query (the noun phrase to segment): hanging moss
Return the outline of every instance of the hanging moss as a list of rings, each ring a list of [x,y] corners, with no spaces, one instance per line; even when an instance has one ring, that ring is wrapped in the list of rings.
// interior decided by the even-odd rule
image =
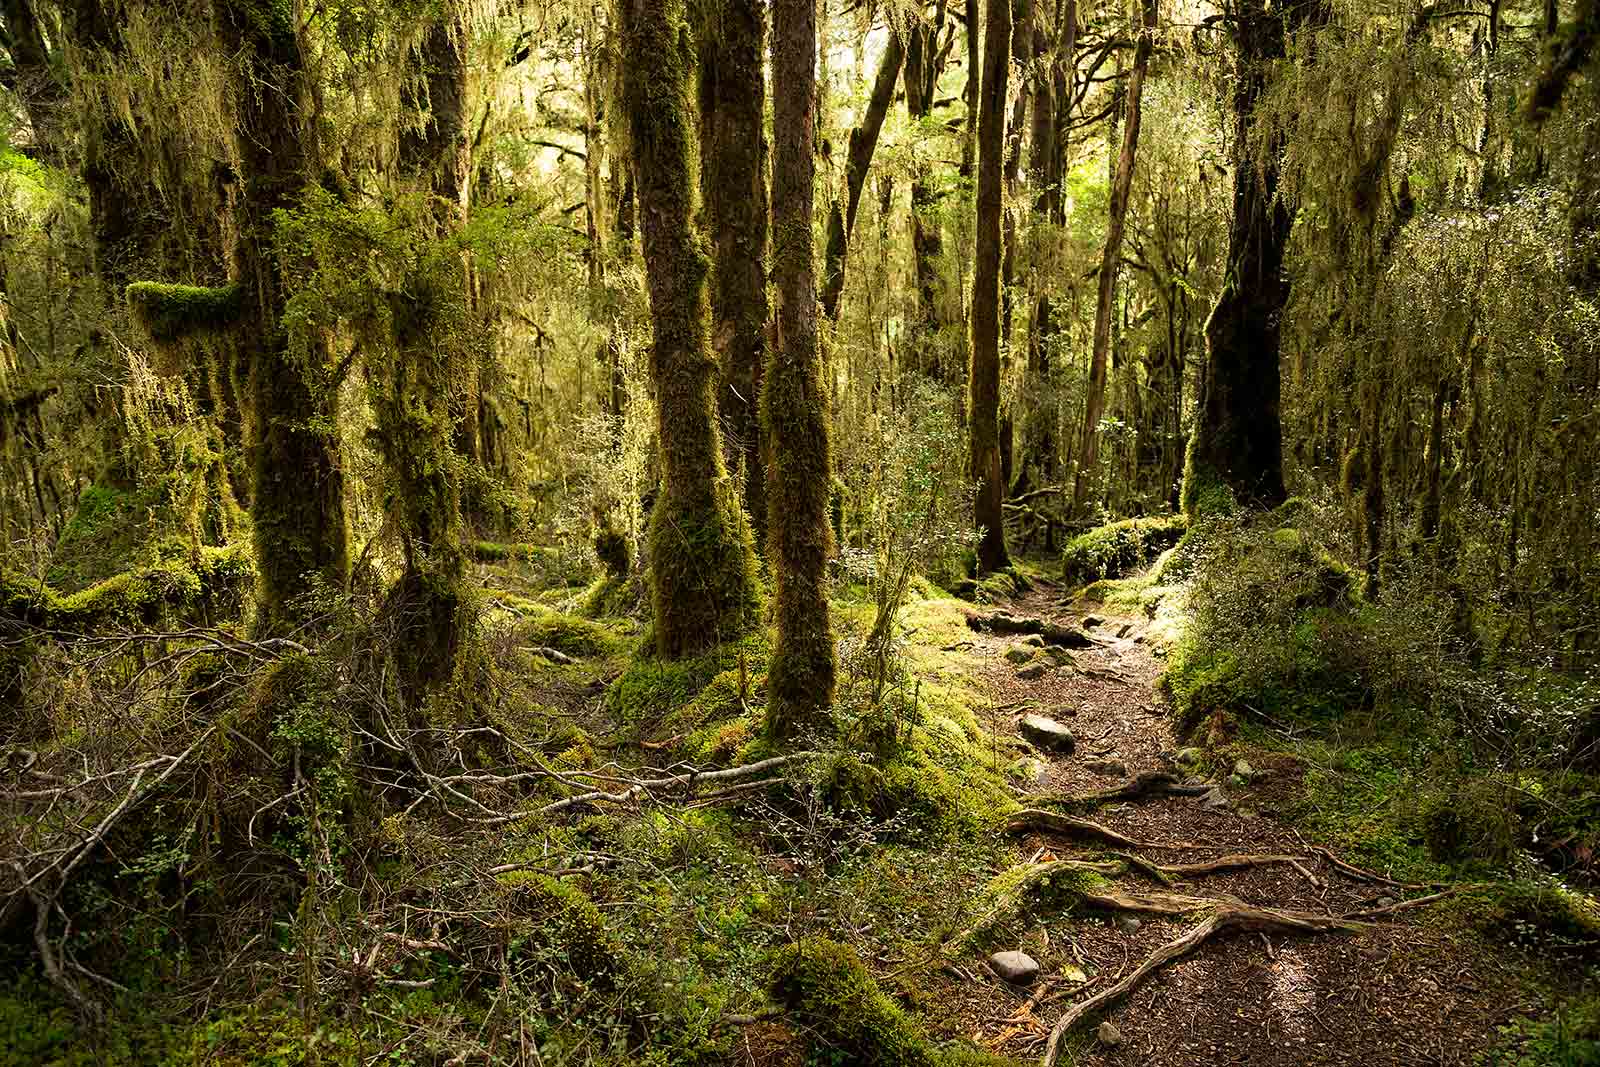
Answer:
[[[127,286],[126,293],[129,308],[138,324],[157,342],[170,342],[195,333],[229,328],[238,321],[242,310],[243,288],[236,284],[219,287],[211,287],[150,282],[137,282]]]

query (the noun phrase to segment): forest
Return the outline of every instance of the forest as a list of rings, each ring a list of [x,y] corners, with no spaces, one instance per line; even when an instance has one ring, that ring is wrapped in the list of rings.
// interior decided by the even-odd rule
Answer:
[[[1600,0],[0,0],[0,1067],[429,1067],[1197,1065],[1600,1065]]]

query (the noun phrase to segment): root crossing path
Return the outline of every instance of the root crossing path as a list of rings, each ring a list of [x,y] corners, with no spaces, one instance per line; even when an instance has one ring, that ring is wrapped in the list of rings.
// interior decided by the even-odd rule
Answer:
[[[1087,1065],[1468,1064],[1484,1050],[1518,1007],[1519,965],[1438,917],[1433,905],[1449,893],[1395,882],[1353,866],[1286,823],[1283,817],[1298,797],[1300,772],[1292,758],[1263,758],[1261,766],[1221,764],[1180,746],[1158,686],[1160,653],[1142,616],[1065,604],[1059,590],[1043,587],[1000,609],[998,624],[975,620],[973,640],[1000,722],[1034,744],[1038,756],[1017,766],[1022,812],[1009,822],[1018,862],[1052,866],[1047,873],[1091,874],[1064,908],[1032,908],[1021,929],[982,949],[952,953],[953,999],[962,1001],[976,1041],[1021,1059]],[[1042,965],[1036,978],[1021,986],[1001,980],[984,962],[993,949],[1026,951]],[[1065,726],[1072,740],[1050,735],[1039,716]],[[1081,633],[1087,641],[1049,641],[1043,636]]]

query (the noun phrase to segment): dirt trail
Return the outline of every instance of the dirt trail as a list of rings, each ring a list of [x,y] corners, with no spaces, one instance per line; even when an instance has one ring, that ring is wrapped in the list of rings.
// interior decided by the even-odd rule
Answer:
[[[1428,907],[1376,918],[1360,932],[1294,936],[1227,932],[1152,974],[1116,1007],[1077,1028],[1060,1061],[1089,1065],[1471,1064],[1513,1013],[1529,1008],[1520,962],[1430,918]],[[1343,872],[1275,814],[1297,789],[1297,773],[1287,760],[1282,767],[1260,767],[1247,785],[1221,783],[1227,806],[1205,797],[1157,796],[1099,806],[1087,817],[1132,839],[1153,843],[1136,854],[1161,865],[1195,864],[1238,853],[1300,857],[1300,867],[1278,864],[1182,879],[1166,888],[1134,872],[1117,880],[1123,890],[1175,892],[1328,916],[1350,915],[1426,893],[1361,879]],[[983,673],[996,705],[1008,708],[1014,730],[1026,712],[1047,715],[1070,727],[1078,742],[1073,755],[1044,755],[1047,767],[1025,790],[1030,795],[1091,793],[1145,772],[1193,773],[1173,768],[1177,742],[1156,684],[1161,668],[1146,638],[1149,620],[1094,608],[1100,623],[1084,627],[1094,645],[1073,652],[1077,667],[1050,667],[1041,678],[1026,679],[1003,657],[1022,637],[976,633],[974,652],[993,660]],[[1031,987],[1010,987],[987,972],[981,960],[962,963],[972,981],[950,988],[971,1037],[1001,1052],[1036,1061],[1052,1026],[1068,1007],[1114,984],[1159,948],[1204,921],[1205,915],[1165,916],[1114,912],[1104,918],[1057,916],[1024,934],[1020,947],[1040,960],[1041,978]],[[1105,859],[1105,847],[1030,832],[1017,842],[1016,858]],[[1015,614],[1084,626],[1084,613],[1062,603],[1060,591],[1042,587],[1007,608]]]

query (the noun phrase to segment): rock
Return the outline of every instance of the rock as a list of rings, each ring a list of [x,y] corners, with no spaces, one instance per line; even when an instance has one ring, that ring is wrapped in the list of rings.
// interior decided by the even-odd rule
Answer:
[[[1255,776],[1256,772],[1249,762],[1243,759],[1239,759],[1235,764],[1233,769],[1233,773],[1247,782]]]
[[[1028,714],[1023,717],[1020,723],[1020,732],[1024,738],[1046,749],[1068,753],[1075,751],[1076,744],[1074,736],[1066,726],[1053,719],[1037,714]]]
[[[1030,757],[1022,757],[1009,764],[1008,771],[1013,778],[1034,785],[1042,785],[1048,780],[1048,767],[1043,761]]]
[[[1376,906],[1380,908],[1390,907],[1398,903],[1395,898],[1388,896],[1382,896],[1377,899]]]
[[[1120,1046],[1123,1042],[1123,1037],[1117,1027],[1108,1020],[1101,1023],[1095,1033],[1100,1043],[1108,1047],[1113,1048]]]
[[[1237,774],[1233,774],[1227,779],[1227,783],[1231,788],[1240,789],[1247,787],[1249,783],[1247,779]]]
[[[1128,777],[1128,772],[1125,763],[1118,759],[1096,760],[1085,764],[1086,769],[1097,774],[1113,777]]]
[[[1230,802],[1220,787],[1213,787],[1210,791],[1199,798],[1202,805],[1208,809],[1218,810],[1228,808]]]
[[[1125,934],[1130,935],[1136,934],[1142,925],[1141,920],[1135,917],[1123,914],[1119,914],[1116,919],[1116,924],[1119,930]]]
[[[1041,635],[1034,634],[1024,637],[1020,643],[1023,645],[1035,648],[1044,648],[1046,643]]]
[[[1191,775],[1184,778],[1181,783],[1185,787],[1194,787],[1209,784],[1205,777],[1198,775]]]
[[[1010,646],[1002,655],[1006,661],[1016,665],[1026,664],[1035,654],[1034,650],[1021,644]]]
[[[1006,981],[1017,984],[1025,984],[1032,981],[1038,975],[1040,967],[1037,961],[1024,952],[1013,950],[993,953],[989,958],[990,965],[998,976]]]
[[[1048,669],[1047,664],[1040,662],[1034,662],[1022,667],[1017,671],[1017,678],[1024,680],[1036,680],[1044,676]]]
[[[1190,746],[1179,750],[1173,758],[1175,764],[1190,766],[1197,765],[1203,758],[1203,753],[1199,748]]]
[[[1104,621],[1100,616],[1090,614],[1084,617],[1081,624],[1086,628],[1093,628],[1102,625]]]

